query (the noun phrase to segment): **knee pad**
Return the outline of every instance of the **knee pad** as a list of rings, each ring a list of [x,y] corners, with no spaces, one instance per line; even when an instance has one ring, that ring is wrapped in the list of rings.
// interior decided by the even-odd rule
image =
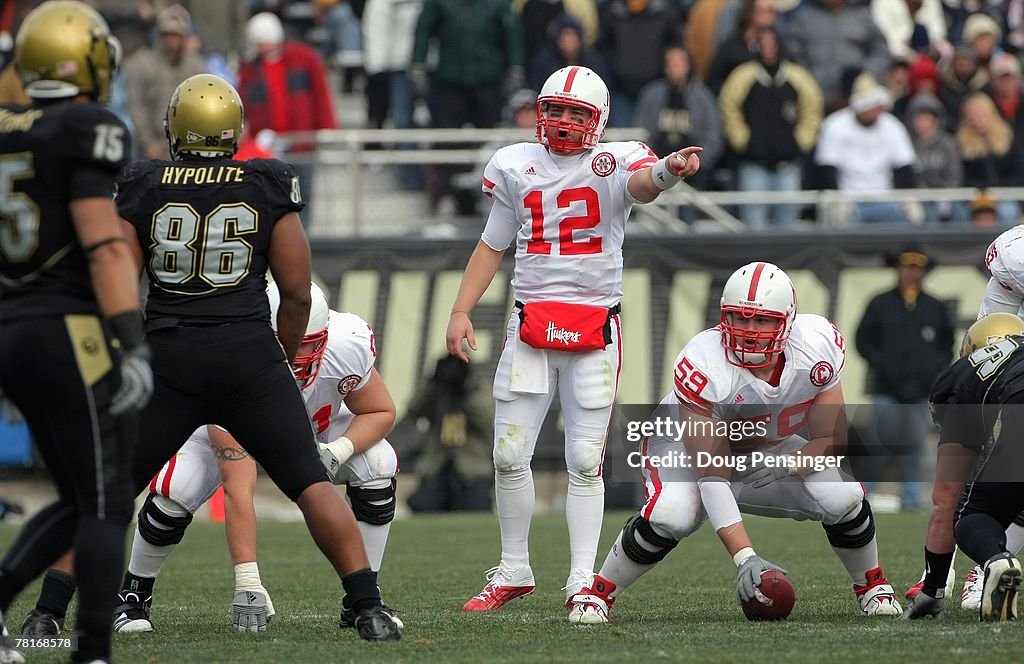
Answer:
[[[566,440],[566,465],[571,479],[574,474],[582,478],[599,478],[603,459],[604,438],[590,439],[577,439]]]
[[[495,468],[500,471],[518,470],[529,466],[532,455],[531,444],[531,433],[526,426],[519,424],[507,424],[497,429],[494,441],[493,460]]]
[[[176,503],[163,497],[149,494],[138,514],[138,525],[139,531],[145,541],[155,546],[166,546],[178,544],[182,539],[186,529],[193,519],[193,515]],[[176,512],[174,515],[168,512]],[[154,524],[160,524],[163,528]]]
[[[508,491],[515,491],[523,489],[532,481],[532,470],[528,467],[509,470],[496,469],[495,478],[496,489]]]
[[[346,493],[350,500],[353,512],[357,520],[372,525],[385,525],[394,520],[396,507],[396,480],[392,477],[386,486],[379,488],[369,488],[362,486],[347,486]]]
[[[646,565],[654,564],[664,559],[672,549],[676,547],[679,541],[658,535],[649,522],[637,513],[627,521],[623,528],[621,540],[624,552],[629,559],[639,564]],[[653,551],[641,545],[637,540],[638,535],[642,541],[658,549]]]
[[[867,500],[862,500],[859,509],[852,518],[833,525],[822,524],[828,539],[832,547],[854,549],[864,547],[875,537],[875,526],[870,506]]]

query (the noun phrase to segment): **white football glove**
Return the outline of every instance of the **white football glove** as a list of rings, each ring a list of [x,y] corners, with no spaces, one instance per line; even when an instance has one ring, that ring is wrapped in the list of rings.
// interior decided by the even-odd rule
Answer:
[[[320,451],[320,458],[327,472],[329,478],[335,485],[343,483],[343,479],[338,479],[343,466],[352,455],[354,451],[354,447],[352,441],[344,435],[337,439],[326,444],[318,443]]]

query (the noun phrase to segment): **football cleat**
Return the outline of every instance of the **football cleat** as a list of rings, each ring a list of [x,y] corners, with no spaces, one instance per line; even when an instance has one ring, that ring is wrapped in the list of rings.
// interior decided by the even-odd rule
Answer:
[[[235,590],[232,601],[232,622],[237,632],[265,632],[273,614],[270,607],[267,594],[258,590]]]
[[[862,586],[854,585],[854,590],[863,616],[898,616],[902,615],[902,609],[896,598],[894,589],[886,579],[881,566],[869,570],[865,573],[867,584]]]
[[[485,576],[488,580],[482,591],[464,604],[463,610],[475,612],[497,610],[513,599],[531,594],[535,588],[535,582],[532,570],[528,565],[516,568],[508,567],[503,562],[497,567],[492,568],[486,572]]]
[[[345,598],[343,598],[342,606],[340,616],[339,627],[343,629],[352,628],[356,626],[355,621],[357,616],[354,610],[345,604]],[[402,620],[396,616],[396,611],[387,605],[382,603],[382,608],[391,615],[394,621],[398,624],[400,628],[404,628],[404,624]]]
[[[961,595],[961,608],[966,610],[975,611],[979,610],[981,604],[984,581],[984,573],[981,566],[976,566],[968,571]]]
[[[566,608],[572,608],[572,602],[574,597],[583,592],[586,588],[590,587],[595,577],[594,572],[580,568],[572,568],[567,581],[566,586],[562,588],[566,593]]]
[[[610,616],[610,612],[615,600],[608,595],[615,590],[616,585],[596,574],[591,585],[585,588],[579,593],[575,595],[566,603],[570,611],[568,619],[571,624],[600,624],[615,622]]]
[[[143,599],[138,593],[124,590],[117,596],[122,603],[115,609],[113,629],[116,632],[152,632],[154,628],[150,618],[152,599],[151,595]]]
[[[51,614],[34,608],[28,615],[22,625],[21,630],[21,636],[26,638],[54,636],[59,636],[63,630],[64,618],[58,619]]]
[[[4,622],[3,613],[0,611],[0,664],[21,664],[26,661],[22,652],[15,647],[13,639],[11,638]]]
[[[396,641],[401,639],[404,626],[387,608],[382,605],[359,612],[356,617],[354,626],[362,639],[370,641]]]
[[[984,621],[1012,621],[1017,620],[1017,596],[1022,578],[1021,566],[1018,560],[1008,554],[1001,554],[1000,556],[989,560],[985,567],[981,603],[979,609],[979,620]]]

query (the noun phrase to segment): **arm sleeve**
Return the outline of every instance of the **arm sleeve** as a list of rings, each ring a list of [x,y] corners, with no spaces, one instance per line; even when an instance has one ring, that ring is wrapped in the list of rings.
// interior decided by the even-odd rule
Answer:
[[[512,200],[506,177],[504,173],[498,164],[498,154],[496,153],[485,166],[482,184],[482,190],[493,202],[481,239],[491,248],[497,251],[505,250],[512,244],[520,228],[520,224]]]
[[[731,489],[731,483],[723,478],[714,476],[698,479],[698,485],[704,509],[713,528],[716,532],[722,528],[741,522],[742,520],[736,501]]]

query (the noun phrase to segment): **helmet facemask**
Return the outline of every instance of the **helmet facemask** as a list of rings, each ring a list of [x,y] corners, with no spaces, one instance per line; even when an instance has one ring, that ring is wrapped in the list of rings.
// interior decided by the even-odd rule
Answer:
[[[561,99],[540,99],[537,104],[537,137],[539,142],[556,152],[573,152],[594,147],[600,139],[598,123],[600,115],[597,108],[584,102],[572,102]],[[589,113],[589,118],[583,123],[561,117],[548,119],[547,112],[551,104],[579,110]]]
[[[296,380],[302,390],[312,385],[320,371],[322,364],[322,360],[327,348],[328,332],[326,328],[318,332],[304,335],[298,353],[296,354],[293,371]],[[303,348],[309,345],[313,345],[309,352],[303,353]]]
[[[788,323],[788,315],[782,312],[761,310],[750,307],[730,306],[726,305],[721,307],[721,341],[726,350],[726,359],[731,364],[749,369],[763,368],[771,365],[775,357],[784,351],[791,327]],[[775,322],[773,327],[760,329],[755,319],[759,317],[768,318]],[[748,325],[737,325],[739,320],[748,321]]]

